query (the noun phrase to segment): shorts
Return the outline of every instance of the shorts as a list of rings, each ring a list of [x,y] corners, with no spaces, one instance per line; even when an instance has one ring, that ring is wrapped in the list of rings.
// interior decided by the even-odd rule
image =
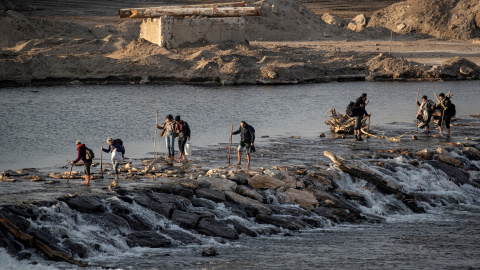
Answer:
[[[247,143],[242,141],[240,141],[238,148],[238,152],[242,152],[245,147],[248,149],[250,149],[251,143]]]
[[[92,160],[86,160],[88,161],[84,161],[84,171],[85,175],[89,176],[91,175],[90,168],[92,164]]]

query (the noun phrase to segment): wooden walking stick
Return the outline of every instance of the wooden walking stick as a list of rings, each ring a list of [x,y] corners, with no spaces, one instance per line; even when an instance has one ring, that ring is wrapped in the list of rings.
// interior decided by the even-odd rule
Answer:
[[[156,143],[157,133],[158,127],[157,129],[158,123],[158,111],[157,109],[156,118],[155,134],[154,145],[154,160],[156,157]]]
[[[231,149],[232,142],[233,128],[233,122],[231,122],[231,129],[230,138],[229,147],[228,162],[228,166],[230,166]]]
[[[101,179],[104,179],[103,170],[103,153],[104,141],[102,141],[101,152],[100,151],[101,155]]]
[[[417,89],[416,104],[418,105],[419,88],[417,88]],[[416,116],[416,125],[417,133],[419,132],[418,127],[418,119]],[[417,114],[417,109],[416,112],[415,117]]]
[[[67,182],[68,185],[70,179],[73,167],[73,161],[72,163],[69,175]]]

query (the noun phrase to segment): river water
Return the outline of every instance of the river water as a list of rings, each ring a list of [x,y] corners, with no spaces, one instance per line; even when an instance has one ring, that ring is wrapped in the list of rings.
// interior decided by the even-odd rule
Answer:
[[[373,113],[372,124],[383,126],[396,122],[412,122],[412,130],[415,110],[414,100],[418,87],[421,95],[453,91],[458,117],[479,113],[479,83],[466,81],[435,83],[342,83],[282,86],[201,87],[197,86],[102,86],[0,89],[0,166],[1,170],[28,167],[49,168],[66,164],[67,159],[75,158],[75,142],[78,138],[93,148],[108,136],[122,138],[127,149],[127,156],[133,158],[151,156],[153,148],[155,114],[158,109],[162,120],[167,113],[182,115],[192,128],[192,141],[195,147],[207,149],[228,141],[231,121],[236,128],[241,120],[245,120],[256,128],[259,146],[269,140],[260,136],[280,137],[301,136],[307,140],[330,128],[323,123],[326,111],[334,107],[339,111],[363,92],[368,93],[370,102],[366,111]],[[369,192],[364,181],[352,182],[351,178],[344,174],[339,188],[364,194],[368,202],[367,206],[357,204],[364,214],[376,216],[386,221],[378,224],[354,225],[335,225],[324,219],[324,228],[255,238],[243,236],[237,241],[228,241],[195,235],[203,243],[169,248],[128,248],[122,235],[128,232],[124,227],[103,232],[87,215],[81,215],[63,204],[37,207],[45,218],[31,223],[33,227],[46,229],[52,234],[67,235],[69,239],[87,247],[89,257],[82,260],[94,265],[110,266],[116,269],[404,269],[480,269],[480,190],[469,185],[453,185],[448,176],[430,166],[423,166],[420,170],[402,158],[397,158],[398,167],[395,173],[382,176],[401,185],[406,192],[419,194],[430,201],[420,205],[427,210],[427,214],[413,214],[392,196]],[[29,260],[17,261],[0,248],[0,269],[77,269],[68,263],[46,261],[35,252]],[[124,205],[152,224],[186,232],[163,217],[135,206]],[[201,251],[208,246],[215,246],[219,254],[215,257],[201,257]],[[214,207],[220,216],[232,218],[233,214],[220,203]],[[264,226],[242,218],[239,222],[253,230],[262,230]],[[365,166],[381,175],[382,171],[372,162],[365,162]],[[159,137],[156,149],[164,153],[163,140]],[[114,197],[104,201],[106,209],[114,201],[121,203]],[[471,166],[480,167],[478,161]]]
[[[324,122],[326,112],[333,107],[343,113],[347,104],[365,92],[369,94],[370,103],[367,107],[367,112],[372,113],[372,125],[396,122],[413,122],[416,109],[414,102],[417,90],[420,89],[420,97],[425,94],[435,101],[434,93],[453,91],[458,116],[480,112],[480,92],[478,80],[458,82],[385,83],[364,83],[360,82],[298,85],[266,86],[210,87],[180,85],[158,86],[101,86],[16,88],[0,89],[0,169],[40,168],[60,166],[76,158],[75,140],[80,140],[92,149],[99,149],[102,142],[108,137],[121,138],[125,144],[127,157],[134,158],[150,156],[153,152],[155,115],[158,109],[160,122],[164,121],[167,114],[180,115],[192,128],[192,146],[203,147],[229,141],[230,122],[236,130],[243,119],[254,126],[260,143],[262,136],[292,136],[313,137],[330,129]],[[158,135],[157,152],[166,152],[163,139]]]

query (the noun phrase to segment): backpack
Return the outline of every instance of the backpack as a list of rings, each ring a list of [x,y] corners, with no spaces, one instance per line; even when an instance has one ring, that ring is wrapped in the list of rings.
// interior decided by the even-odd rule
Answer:
[[[454,104],[450,102],[450,105],[448,109],[449,109],[449,112],[452,117],[455,116],[456,116],[456,109]]]
[[[118,145],[122,147],[118,149],[120,150],[121,150],[121,151],[124,156],[125,152],[125,147],[123,146],[123,142],[122,140],[117,138],[118,139],[114,139],[113,142],[115,144],[118,146]]]
[[[95,159],[95,155],[92,149],[86,148],[86,160],[92,160],[94,157]]]
[[[346,115],[350,116],[348,117],[353,117],[354,115],[354,111],[353,107],[355,103],[352,101],[347,105],[346,110]]]

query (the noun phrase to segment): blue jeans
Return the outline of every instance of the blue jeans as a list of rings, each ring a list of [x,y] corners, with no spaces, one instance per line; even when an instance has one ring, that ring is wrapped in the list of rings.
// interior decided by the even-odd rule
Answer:
[[[112,163],[115,173],[115,175],[118,175],[118,168],[120,163],[119,160],[114,159],[113,158]]]
[[[168,157],[174,157],[174,133],[171,131],[166,131],[165,136],[166,143],[166,147],[168,152]]]

